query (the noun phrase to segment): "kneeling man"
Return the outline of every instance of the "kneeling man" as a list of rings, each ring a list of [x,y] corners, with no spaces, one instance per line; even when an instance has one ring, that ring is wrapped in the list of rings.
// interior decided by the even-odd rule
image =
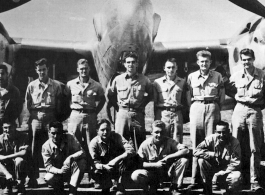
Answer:
[[[216,126],[216,133],[209,136],[205,138],[205,140],[198,145],[194,152],[194,156],[198,158],[199,167],[204,186],[204,190],[206,194],[212,194],[212,181],[214,184],[218,182],[225,185],[226,190],[232,192],[236,190],[239,187],[241,179],[241,174],[240,170],[241,166],[241,150],[239,141],[237,139],[230,135],[229,124],[223,121],[219,121]]]
[[[172,194],[178,194],[178,189],[182,187],[184,173],[188,165],[188,160],[185,156],[189,153],[189,149],[184,145],[179,143],[175,140],[166,136],[165,123],[159,120],[155,120],[152,125],[152,137],[149,138],[142,143],[138,151],[138,155],[139,155],[143,162],[143,169],[139,169],[133,172],[131,179],[137,183],[143,184],[144,190],[148,189],[149,184],[150,188],[149,192],[155,194],[158,186],[160,182],[164,181],[168,175],[172,183],[170,189]]]
[[[70,180],[69,185],[70,183],[69,190],[69,194],[75,194],[78,186],[83,176],[86,166],[85,153],[77,139],[73,135],[69,134],[63,134],[63,125],[59,122],[51,122],[49,125],[49,139],[43,144],[42,149],[42,155],[47,173],[44,178],[46,182],[54,188],[55,192],[59,194],[64,191],[63,186],[64,188],[63,182]]]
[[[94,176],[95,184],[95,188],[102,188],[104,194],[111,192],[118,192],[115,194],[123,194],[125,193],[122,176],[130,168],[133,161],[131,157],[135,156],[135,151],[133,147],[128,143],[128,141],[119,134],[111,130],[111,125],[109,121],[105,119],[100,119],[97,124],[97,136],[90,141],[89,149],[90,153],[95,165]],[[111,179],[113,179],[114,183],[111,183]]]

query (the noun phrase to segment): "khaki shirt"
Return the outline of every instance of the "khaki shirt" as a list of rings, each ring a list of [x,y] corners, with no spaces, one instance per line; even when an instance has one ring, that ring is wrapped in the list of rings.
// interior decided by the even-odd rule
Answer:
[[[37,79],[31,82],[28,86],[26,91],[26,95],[25,99],[28,110],[43,108],[55,109],[57,104],[57,101],[61,98],[62,92],[61,87],[58,81],[53,80],[49,78],[47,84],[43,85],[42,86],[41,82]]]
[[[104,98],[104,91],[100,83],[97,82],[91,78],[90,77],[88,83],[81,84],[79,77],[76,78],[68,82],[66,87],[65,90],[66,95],[70,96],[71,94],[71,103],[70,105],[71,109],[96,109],[96,101],[99,101],[103,96]]]
[[[240,171],[241,165],[241,149],[239,141],[235,138],[231,136],[230,137],[229,143],[225,145],[224,146],[220,145],[219,136],[218,134],[213,134],[207,137],[206,137],[204,141],[198,145],[194,152],[194,156],[196,157],[207,156],[206,160],[207,159],[213,159],[213,158],[218,161],[217,163],[219,164],[220,168],[226,168],[227,171]]]
[[[128,142],[128,141],[119,134],[112,131],[110,135],[109,141],[107,143],[103,141],[102,140],[100,136],[96,136],[96,137],[92,139],[89,145],[89,151],[92,158],[97,169],[102,169],[103,164],[108,164],[108,162],[124,153],[125,152],[127,153],[129,157],[135,154],[135,150],[134,149]]]
[[[57,174],[59,170],[63,165],[63,163],[67,157],[73,154],[79,154],[75,156],[78,158],[83,158],[85,157],[85,153],[77,139],[72,135],[70,134],[66,134],[62,135],[64,136],[60,146],[59,148],[56,144],[54,144],[51,138],[49,139],[43,144],[42,149],[42,155],[46,171],[55,174]]]
[[[183,144],[178,143],[177,141],[171,138],[167,137],[165,137],[165,139],[158,152],[156,146],[153,142],[153,137],[151,137],[147,139],[140,145],[138,152],[138,155],[142,158],[144,162],[156,162],[163,159],[164,158],[168,155],[169,155],[183,149],[185,149],[188,147]]]
[[[261,105],[261,107],[264,103],[264,86],[265,75],[263,71],[257,68],[255,68],[254,72],[254,76],[252,76],[246,73],[244,69],[239,71],[235,73],[230,77],[228,85],[226,86],[228,93],[228,94],[236,99],[236,101],[251,104],[257,105]]]
[[[123,73],[123,74],[116,76],[111,85],[107,91],[106,92],[106,96],[109,98],[113,98],[111,97],[117,96],[118,106],[124,107],[128,107],[138,109],[143,109],[146,105],[151,99],[152,91],[152,85],[149,79],[145,76],[141,74],[137,74],[132,77],[131,79],[127,73]]]
[[[215,71],[211,70],[210,70],[208,75],[207,76],[203,76],[200,74],[200,70],[197,71],[192,73],[188,76],[187,83],[189,87],[191,97],[191,101],[202,100],[215,100],[222,104],[225,98],[225,91],[223,82],[221,74]]]
[[[164,76],[160,78],[155,80],[153,85],[154,87],[154,103],[156,107],[176,107],[180,105],[182,105],[182,96],[186,91],[186,81],[183,79],[179,77],[176,77],[174,81],[171,81],[167,80],[166,76]]]

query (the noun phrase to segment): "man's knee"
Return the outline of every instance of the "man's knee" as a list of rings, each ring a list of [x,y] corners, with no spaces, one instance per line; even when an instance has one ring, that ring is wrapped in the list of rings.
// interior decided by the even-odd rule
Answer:
[[[189,162],[189,159],[187,158],[181,158],[180,161],[181,161],[181,165],[186,166],[188,166]]]
[[[137,169],[139,170],[136,170],[131,174],[131,178],[134,182],[142,184],[148,183],[149,180],[148,171],[147,171],[143,169]]]
[[[204,164],[205,164],[206,160],[202,158],[198,158],[198,163],[201,168]]]
[[[242,179],[241,172],[239,171],[234,171],[232,172],[227,176],[226,181],[230,189],[236,189],[240,186]]]
[[[87,166],[87,161],[85,159],[81,159],[77,161],[77,165],[80,171],[80,172],[84,172]]]
[[[15,164],[16,168],[18,166],[24,165],[25,164],[25,160],[23,158],[19,157],[15,158]]]

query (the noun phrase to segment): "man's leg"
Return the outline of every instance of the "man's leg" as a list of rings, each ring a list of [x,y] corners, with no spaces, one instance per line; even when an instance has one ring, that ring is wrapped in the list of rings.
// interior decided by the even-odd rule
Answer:
[[[200,170],[200,173],[203,181],[204,191],[207,194],[212,194],[212,179],[215,172],[214,173],[213,167],[209,161],[199,158],[198,161],[199,166]]]
[[[145,169],[137,169],[132,173],[131,178],[135,183],[140,184],[144,191],[148,191],[148,185],[150,185],[150,190],[151,190],[155,191],[158,186],[159,182],[159,179],[157,177],[158,174],[155,172],[149,171]]]
[[[172,164],[168,171],[168,176],[170,177],[173,184],[176,184],[177,188],[180,188],[182,186],[183,182],[184,174],[186,169],[187,169],[189,162],[190,161],[186,158],[181,158]]]
[[[177,111],[175,114],[174,119],[174,124],[173,139],[174,139],[180,143],[183,143],[183,118],[182,113],[181,111]]]
[[[242,181],[242,179],[241,172],[239,171],[231,171],[233,172],[229,173],[226,179],[227,187],[227,191],[232,192],[232,194],[234,194],[240,189]],[[235,193],[233,193],[234,191]]]
[[[18,193],[22,194],[25,193],[25,179],[27,175],[28,170],[27,169],[27,164],[28,162],[23,159],[24,158],[18,157],[16,158],[15,159],[15,173],[17,181],[17,183]]]
[[[0,175],[1,181],[4,183],[1,183],[3,190],[4,188],[3,193],[6,194],[12,193],[12,185],[13,183],[11,181],[7,180],[7,175],[12,176],[13,180],[14,178],[14,162],[11,160],[5,163],[1,163],[0,161]]]

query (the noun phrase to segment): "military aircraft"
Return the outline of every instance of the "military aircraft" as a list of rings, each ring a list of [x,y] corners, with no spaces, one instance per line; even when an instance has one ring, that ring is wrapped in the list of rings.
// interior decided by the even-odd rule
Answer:
[[[194,68],[195,54],[199,49],[208,49],[213,53],[216,59],[225,56],[229,56],[229,63],[231,71],[238,67],[238,53],[242,47],[252,47],[257,55],[256,66],[264,69],[264,63],[263,52],[264,36],[264,20],[265,10],[264,6],[256,0],[228,0],[241,7],[255,13],[259,16],[250,20],[235,36],[230,39],[225,39],[212,41],[170,42],[155,42],[161,19],[159,13],[155,13],[151,0],[109,0],[93,18],[93,24],[96,36],[96,43],[92,40],[73,42],[75,41],[52,40],[48,40],[28,38],[20,38],[10,37],[4,26],[1,23],[0,30],[0,62],[4,62],[13,65],[15,71],[13,77],[17,86],[21,85],[20,90],[22,91],[33,71],[31,64],[40,57],[44,56],[48,56],[53,66],[50,72],[54,78],[64,81],[69,80],[74,74],[76,67],[72,64],[76,64],[77,59],[81,57],[87,58],[94,66],[93,77],[99,80],[105,88],[112,76],[118,71],[122,71],[122,67],[121,62],[123,53],[127,51],[136,51],[139,56],[139,72],[147,73],[150,72],[154,73],[161,72],[163,63],[167,57],[176,57],[179,61],[179,75],[185,77]],[[28,1],[8,0],[12,3],[8,4],[4,1],[0,1],[1,11],[6,11],[22,5]],[[41,26],[41,21],[37,24]]]

